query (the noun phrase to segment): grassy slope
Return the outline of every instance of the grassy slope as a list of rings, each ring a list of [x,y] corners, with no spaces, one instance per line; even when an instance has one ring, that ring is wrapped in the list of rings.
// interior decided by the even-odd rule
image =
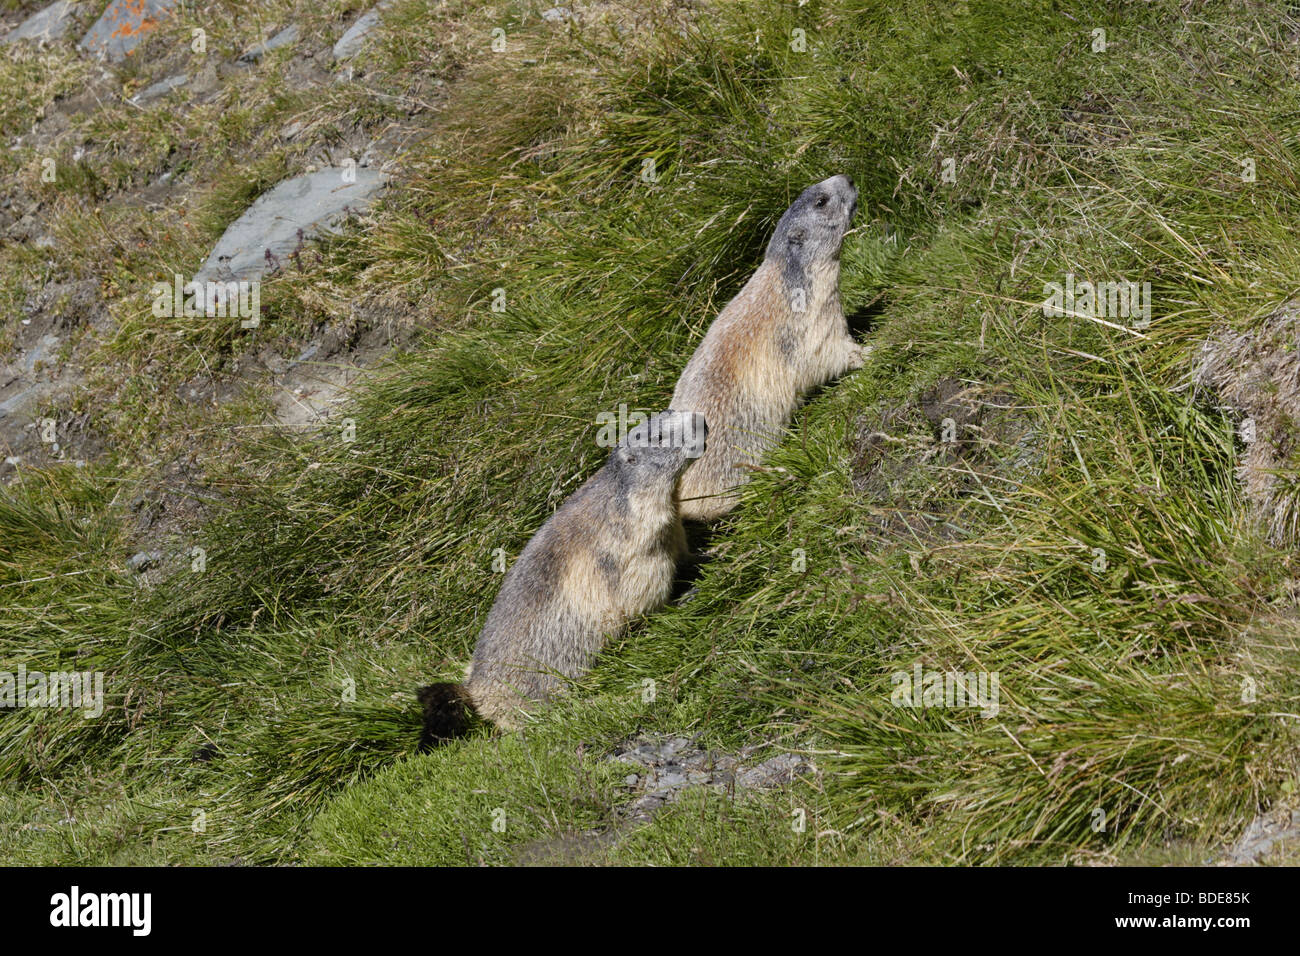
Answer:
[[[1294,739],[1282,714],[1296,712],[1296,634],[1261,626],[1294,572],[1292,555],[1269,552],[1247,520],[1233,480],[1233,421],[1187,383],[1198,345],[1219,321],[1246,326],[1296,291],[1296,24],[1268,6],[953,4],[728,4],[682,37],[673,18],[645,26],[626,50],[610,32],[558,34],[502,6],[513,50],[479,64],[451,95],[440,136],[408,156],[409,179],[369,229],[328,245],[321,273],[340,294],[395,282],[428,287],[444,311],[422,345],[355,396],[356,441],[247,442],[223,488],[236,503],[186,543],[207,548],[207,569],[143,593],[120,572],[122,531],[111,488],[120,471],[35,477],[0,507],[3,659],[107,669],[112,709],[99,721],[22,710],[0,724],[1,854],[22,861],[507,862],[531,845],[612,821],[620,774],[599,759],[617,739],[639,731],[690,733],[728,749],[766,738],[820,753],[821,780],[758,799],[696,795],[610,850],[574,849],[573,858],[634,862],[1061,862],[1203,855],[1265,804],[1295,790]],[[876,350],[866,369],[814,396],[736,514],[719,531],[696,597],[634,626],[576,691],[520,736],[477,736],[430,756],[412,757],[415,683],[458,674],[496,590],[492,549],[516,554],[541,520],[601,462],[592,425],[600,410],[659,407],[710,318],[753,268],[773,221],[800,187],[833,171],[850,172],[861,187],[862,224],[845,246],[843,285],[850,310],[869,317]],[[1043,318],[1043,284],[1066,274],[1152,282],[1154,322],[1142,338],[1076,318]],[[891,707],[890,673],[915,665],[1000,672],[1000,716]],[[946,449],[914,398],[944,378],[1008,409],[1009,427]],[[872,463],[863,435],[887,432],[884,461]],[[794,26],[808,30],[808,52],[788,48]],[[1239,159],[1254,157],[1259,180],[1242,183]],[[940,182],[942,158],[956,158],[957,183]],[[1092,28],[1107,29],[1109,49],[1089,50]],[[653,186],[638,178],[648,156],[662,175]],[[423,4],[405,3],[397,15],[419,25]],[[1239,693],[1247,673],[1261,688],[1251,705]],[[792,809],[809,812],[806,834],[791,830]],[[505,313],[488,308],[496,287],[507,290]]]

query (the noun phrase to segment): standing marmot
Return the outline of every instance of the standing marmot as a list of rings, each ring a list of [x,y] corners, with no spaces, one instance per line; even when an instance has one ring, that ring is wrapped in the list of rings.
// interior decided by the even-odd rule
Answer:
[[[560,691],[565,681],[583,675],[608,639],[632,618],[663,604],[671,593],[678,561],[687,551],[676,495],[677,482],[688,461],[704,452],[706,424],[704,416],[669,410],[633,428],[602,468],[568,499],[534,536],[507,574],[476,644],[471,671],[464,684],[439,683],[421,688],[418,694],[424,711],[423,749],[463,733],[469,726],[469,708],[507,730],[519,726],[520,712]]]
[[[760,267],[714,321],[677,382],[671,404],[674,409],[702,412],[709,422],[711,436],[707,452],[684,472],[679,489],[682,518],[708,522],[728,512],[739,498],[733,492],[749,478],[747,467],[760,464],[767,451],[777,443],[802,393],[863,364],[864,350],[850,337],[839,297],[840,254],[843,237],[856,211],[857,192],[850,177],[840,174],[807,188],[780,219]]]

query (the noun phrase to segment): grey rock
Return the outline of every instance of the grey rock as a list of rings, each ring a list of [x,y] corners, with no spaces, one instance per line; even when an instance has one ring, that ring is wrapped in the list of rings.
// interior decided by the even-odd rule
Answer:
[[[0,45],[5,45],[22,40],[33,40],[39,42],[50,42],[63,36],[71,26],[77,9],[77,3],[72,0],[58,0],[29,17],[0,40]]]
[[[773,757],[754,767],[738,771],[734,780],[738,789],[769,789],[790,783],[798,776],[811,772],[812,766],[806,759],[794,754],[787,753]]]
[[[652,779],[652,785],[656,792],[660,792],[680,789],[687,784],[687,775],[671,770],[662,773],[654,775]]]
[[[760,745],[743,748],[737,756],[701,749],[687,736],[627,740],[606,760],[641,768],[643,774],[628,774],[623,780],[629,789],[639,789],[643,792],[625,810],[631,820],[643,821],[665,805],[676,801],[682,792],[691,787],[705,787],[725,791],[733,788],[737,791],[771,789],[788,784],[801,775],[814,772],[815,766],[804,757],[789,753],[779,754],[748,768],[743,763],[764,746]]]
[[[131,103],[140,106],[145,105],[164,96],[173,90],[185,85],[188,77],[184,74],[178,74],[159,81],[146,88],[131,98]]]
[[[1224,862],[1235,865],[1246,865],[1255,863],[1275,849],[1285,847],[1300,842],[1300,810],[1279,810],[1267,815],[1261,815],[1251,822],[1235,845],[1229,849]]]
[[[245,50],[238,59],[242,62],[251,63],[256,62],[262,58],[265,54],[289,45],[296,43],[299,37],[299,29],[297,25],[293,24],[268,39]]]
[[[20,390],[6,399],[0,400],[0,419],[12,414],[16,414],[22,410],[30,397],[39,395],[39,390],[33,386]]]
[[[210,60],[194,77],[189,83],[189,89],[192,94],[200,96],[213,92],[218,86],[218,76],[215,63]]]
[[[268,250],[273,260],[283,261],[300,243],[300,230],[303,238],[325,230],[346,211],[360,212],[367,208],[386,181],[384,174],[374,168],[356,167],[354,182],[344,182],[343,168],[326,168],[281,182],[256,200],[240,218],[227,229],[193,280],[199,282],[255,279],[266,271]]]
[[[353,24],[334,45],[332,52],[335,60],[344,60],[355,56],[361,49],[367,37],[381,21],[381,13],[387,4],[381,3],[360,17]]]
[[[572,19],[573,15],[571,9],[564,7],[553,7],[541,12],[542,19],[551,22],[561,22]]]
[[[78,43],[83,50],[106,59],[110,62],[118,62],[128,55],[161,24],[177,4],[178,0],[112,0],[101,16]]]
[[[34,372],[37,362],[41,361],[59,345],[60,341],[56,335],[46,334],[27,351],[24,362],[26,372]]]
[[[126,565],[128,570],[136,573],[140,573],[161,563],[163,559],[163,553],[159,551],[142,552],[137,553],[128,559]]]

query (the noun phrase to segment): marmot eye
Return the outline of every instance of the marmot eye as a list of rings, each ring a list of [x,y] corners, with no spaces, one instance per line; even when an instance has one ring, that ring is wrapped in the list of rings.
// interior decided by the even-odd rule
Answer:
[[[816,207],[820,208],[825,206],[828,201],[828,196],[824,194],[819,196],[815,203]]]

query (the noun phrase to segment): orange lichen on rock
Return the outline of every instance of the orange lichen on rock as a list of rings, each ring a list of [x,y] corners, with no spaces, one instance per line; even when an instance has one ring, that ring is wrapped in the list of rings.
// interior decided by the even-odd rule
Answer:
[[[100,50],[112,59],[120,59],[131,54],[143,37],[159,27],[176,0],[113,0],[82,41],[83,48]]]

